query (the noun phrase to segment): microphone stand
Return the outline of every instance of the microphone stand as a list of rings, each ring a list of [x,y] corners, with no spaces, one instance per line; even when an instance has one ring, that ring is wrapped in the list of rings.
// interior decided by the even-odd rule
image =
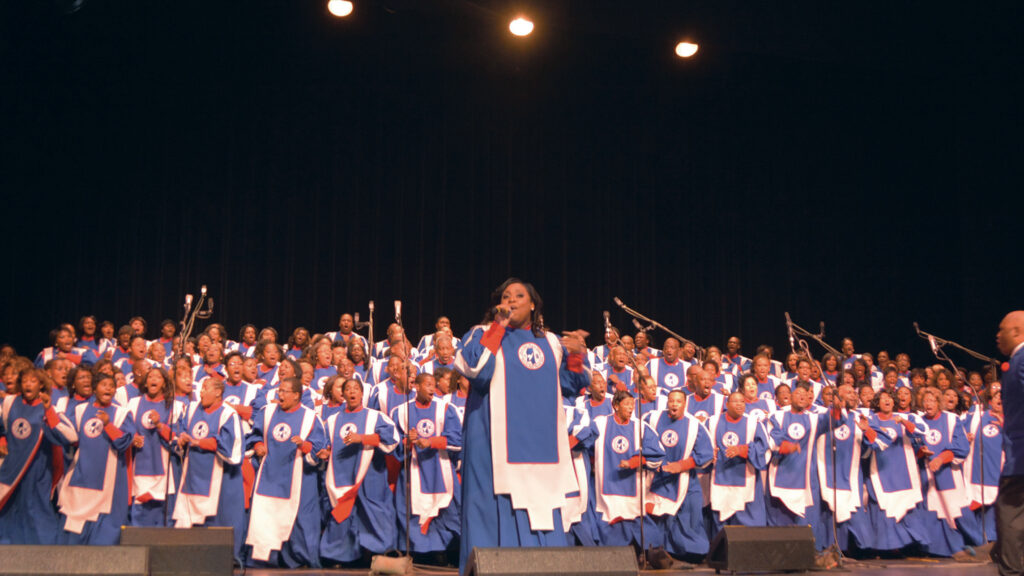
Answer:
[[[832,547],[836,556],[837,568],[844,569],[844,556],[838,538],[837,520],[838,510],[837,485],[837,445],[835,435],[835,423],[832,414],[833,408],[838,397],[838,386],[842,383],[843,371],[842,362],[838,367],[838,372],[836,383],[831,385],[832,391],[832,406],[825,406],[828,414],[829,430],[829,444],[831,451],[832,473],[832,513],[831,518],[833,541]],[[826,344],[823,339],[823,322],[821,333],[817,335],[809,333],[792,322],[788,312],[785,312],[787,327],[792,351],[796,352],[797,345],[809,361],[813,360],[807,341],[803,338],[797,336],[798,331],[805,336],[813,339],[834,354],[838,352]],[[822,372],[821,378],[823,387],[830,387],[828,380]],[[845,400],[840,401],[845,405]]]
[[[193,330],[196,318],[207,319],[212,316],[214,302],[212,297],[207,298],[207,286],[202,284],[199,300],[193,309],[193,294],[186,294],[184,306],[184,316],[180,323],[181,331],[179,338],[179,351],[180,355],[185,355],[185,344]],[[165,465],[167,476],[165,483],[165,494],[163,506],[163,524],[167,527],[168,519],[169,493],[170,482],[173,472],[170,465],[171,453],[169,449]],[[173,427],[185,414],[179,414],[175,419],[175,403],[172,399],[170,410],[170,421],[168,425]],[[207,303],[207,309],[203,310],[203,303]],[[175,390],[170,391],[173,399]]]
[[[702,362],[706,352],[705,348],[698,345],[693,341],[682,336],[658,322],[640,313],[624,304],[617,296],[612,299],[621,309],[631,316],[643,322],[650,324],[649,328],[659,328],[678,340],[683,344],[690,343],[697,349],[697,358],[698,362]]]
[[[411,509],[411,460],[413,456],[414,448],[411,443],[407,443],[408,445],[405,456],[405,469],[406,475],[404,488],[406,496],[406,512],[405,553],[410,562],[412,558],[410,543]],[[401,318],[401,300],[394,300],[395,322],[401,328],[404,336],[404,329]],[[410,433],[411,411],[415,404],[415,398],[412,404],[406,406],[406,416],[405,427],[407,438]],[[407,381],[405,394],[408,396],[410,385],[408,381],[408,368],[406,364],[407,359],[403,356],[399,356],[402,358],[401,368]],[[406,354],[408,350],[408,346],[406,346]],[[405,402],[408,403],[408,397]]]
[[[998,365],[997,361],[993,358],[988,357],[948,340],[942,339],[920,329],[916,322],[912,323],[918,336],[928,341],[937,360],[948,363],[958,378],[960,373],[958,367],[943,349],[945,345],[950,345],[965,352],[975,358],[988,362],[994,366]],[[986,506],[985,501],[985,476],[983,439],[979,443],[978,455],[979,459],[981,489],[981,517],[983,544],[988,542],[985,521]],[[972,398],[979,411],[979,433],[984,434],[981,424],[981,420],[984,414],[984,408],[980,398],[973,386],[966,383],[971,392]]]
[[[644,376],[634,354],[623,345],[620,338],[615,345],[626,351],[629,360],[638,379],[635,389],[635,409],[638,418],[639,432],[639,444],[640,465],[638,466],[640,513],[639,519],[640,523],[640,546],[641,552],[640,569],[644,571],[647,567],[647,561],[644,524],[645,514],[644,467],[643,446],[644,432],[641,408],[642,396],[641,398],[639,380]]]

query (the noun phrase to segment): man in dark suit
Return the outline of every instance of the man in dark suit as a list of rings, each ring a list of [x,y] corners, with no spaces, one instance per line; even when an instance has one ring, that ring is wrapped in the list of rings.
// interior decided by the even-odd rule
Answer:
[[[1000,323],[997,341],[1000,351],[1010,357],[1009,368],[1002,376],[1002,393],[1005,417],[1003,445],[1005,463],[1002,472],[996,504],[997,539],[992,555],[1002,576],[1017,575],[1024,573],[1024,311],[1015,311],[1008,314]]]

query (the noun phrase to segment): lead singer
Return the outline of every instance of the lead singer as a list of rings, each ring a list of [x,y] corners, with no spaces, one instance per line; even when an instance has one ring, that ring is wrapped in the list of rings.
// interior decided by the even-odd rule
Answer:
[[[584,368],[586,331],[564,332],[562,338],[543,330],[541,323],[542,300],[532,285],[511,277],[496,289],[482,325],[472,328],[463,338],[464,345],[456,357],[456,368],[470,380],[471,388],[465,412],[463,462],[463,507],[459,572],[463,572],[472,549],[477,547],[568,546],[561,516],[566,494],[576,489],[562,396],[571,400],[589,385],[589,373]]]

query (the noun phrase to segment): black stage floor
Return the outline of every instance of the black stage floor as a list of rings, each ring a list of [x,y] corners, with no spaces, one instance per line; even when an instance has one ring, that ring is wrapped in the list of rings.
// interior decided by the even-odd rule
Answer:
[[[860,576],[991,576],[998,574],[996,566],[989,561],[974,563],[957,563],[950,559],[934,558],[908,558],[896,560],[844,560],[844,568],[819,572],[839,574],[848,572]],[[355,569],[281,570],[257,569],[249,569],[244,573],[248,576],[292,575],[297,576],[355,575],[364,576],[370,572],[367,568]],[[673,569],[640,571],[642,575],[661,576],[678,576],[715,574],[715,570],[704,565],[700,565],[688,570]],[[442,568],[431,566],[416,566],[415,574],[425,576],[450,576],[457,575],[457,570],[453,568]],[[241,575],[242,571],[236,571],[235,575]],[[768,574],[766,571],[758,574]]]

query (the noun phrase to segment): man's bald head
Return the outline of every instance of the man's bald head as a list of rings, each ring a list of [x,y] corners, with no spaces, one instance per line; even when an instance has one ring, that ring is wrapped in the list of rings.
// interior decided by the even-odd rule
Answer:
[[[1024,341],[1024,311],[1019,310],[1011,312],[1005,316],[1000,324],[997,336],[997,344],[1001,352],[1006,355],[1010,355],[1017,346]]]

